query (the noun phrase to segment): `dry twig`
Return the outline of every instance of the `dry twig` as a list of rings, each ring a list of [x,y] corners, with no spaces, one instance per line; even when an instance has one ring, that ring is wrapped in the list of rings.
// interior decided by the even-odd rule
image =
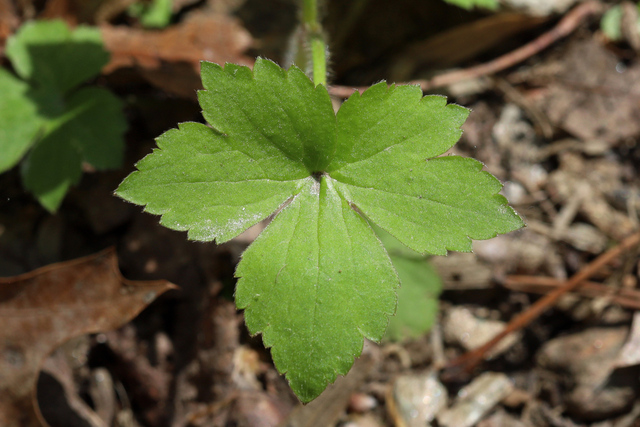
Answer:
[[[554,28],[521,47],[486,63],[465,69],[446,72],[427,80],[415,80],[401,84],[419,85],[423,91],[456,83],[461,81],[492,74],[506,69],[519,63],[543,50],[555,42],[569,35],[590,15],[598,13],[602,10],[602,4],[598,1],[588,1],[577,6],[563,17]],[[355,90],[361,93],[369,87],[330,86],[329,91],[333,96],[348,98]]]
[[[576,291],[582,296],[592,298],[609,297],[611,302],[630,309],[640,310],[640,291],[626,288],[615,288],[595,282],[588,281],[584,281]],[[509,289],[524,292],[545,294],[562,286],[565,282],[552,277],[533,276],[521,275],[512,275],[507,277],[502,285]]]
[[[465,371],[470,371],[482,361],[485,354],[506,336],[511,333],[521,329],[529,324],[540,315],[549,307],[556,303],[560,297],[575,289],[596,273],[603,267],[626,251],[630,250],[640,243],[640,230],[623,240],[618,246],[612,248],[599,256],[574,275],[562,285],[539,300],[525,311],[521,313],[513,319],[511,321],[504,330],[482,346],[463,355],[451,361],[447,364],[447,368],[451,368],[464,367]]]

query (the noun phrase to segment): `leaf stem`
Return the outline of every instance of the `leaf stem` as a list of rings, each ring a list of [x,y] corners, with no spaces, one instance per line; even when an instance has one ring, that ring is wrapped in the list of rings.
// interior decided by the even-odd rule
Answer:
[[[327,64],[326,43],[322,29],[322,26],[318,18],[318,0],[303,0],[302,19],[308,42],[311,49],[312,72],[314,84],[317,85],[321,84],[327,86]]]

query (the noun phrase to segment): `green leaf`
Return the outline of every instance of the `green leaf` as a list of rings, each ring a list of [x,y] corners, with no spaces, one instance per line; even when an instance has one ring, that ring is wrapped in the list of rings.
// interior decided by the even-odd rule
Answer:
[[[17,164],[35,141],[36,136],[42,125],[42,121],[38,115],[38,107],[28,96],[29,88],[27,84],[16,78],[7,71],[0,67],[0,115],[0,161],[0,172],[4,172]]]
[[[391,87],[381,84],[348,99],[335,116],[326,88],[314,85],[296,66],[286,72],[270,61],[258,59],[253,70],[228,63],[224,68],[208,63],[201,64],[204,90],[198,93],[204,116],[212,128],[197,123],[185,123],[158,138],[158,149],[137,164],[138,170],[127,177],[115,193],[161,217],[162,224],[177,230],[188,230],[190,239],[226,241],[275,212],[275,219],[245,253],[238,267],[237,306],[244,309],[250,333],[262,333],[265,345],[272,348],[274,362],[303,402],[314,398],[339,374],[345,374],[361,350],[364,337],[379,341],[394,306],[398,278],[386,253],[367,223],[367,218],[389,231],[411,249],[442,254],[447,249],[470,250],[470,238],[486,238],[522,227],[522,222],[498,193],[502,185],[475,161],[457,157],[435,158],[456,143],[468,110],[449,104],[441,97],[423,97],[418,87]]]
[[[384,338],[394,341],[401,341],[411,338],[418,338],[429,331],[435,321],[438,311],[438,296],[441,291],[442,281],[427,259],[414,259],[391,255],[392,262],[400,279],[401,285],[397,293],[397,315],[391,318]]]
[[[421,254],[409,248],[390,234],[374,224],[370,224],[370,225],[384,246],[390,258],[399,257],[415,260],[423,260],[427,259],[427,256]]]
[[[172,0],[154,0],[147,4],[140,1],[131,4],[128,10],[129,14],[140,19],[142,25],[147,28],[162,28],[168,26],[171,20],[172,10],[173,3]]]
[[[368,225],[335,190],[331,179],[324,177],[320,184],[311,179],[291,203],[281,211],[263,233],[245,252],[237,271],[239,278],[236,293],[236,301],[239,308],[244,309],[247,326],[252,333],[262,333],[265,345],[272,348],[272,356],[277,368],[286,375],[294,392],[305,403],[319,395],[338,374],[346,374],[363,348],[363,336],[379,342],[387,326],[387,316],[393,314],[395,307],[395,290],[398,280],[384,249]]]
[[[110,92],[104,89],[95,87],[87,87],[72,93],[67,100],[67,112],[64,116],[67,120],[62,124],[63,130],[73,146],[78,147],[84,160],[99,170],[117,168],[121,166],[124,146],[123,136],[127,127],[126,121],[122,113],[122,102]]]
[[[622,37],[621,26],[621,21],[623,13],[622,7],[619,4],[608,9],[604,14],[601,19],[600,24],[601,29],[606,36],[611,40],[615,41],[619,41]]]
[[[436,271],[429,262],[428,258],[409,249],[388,233],[378,227],[373,226],[374,230],[384,245],[402,284],[397,293],[398,300],[396,316],[390,318],[389,324],[384,339],[395,341],[401,341],[410,338],[418,338],[430,330],[436,318],[438,310],[438,297],[442,288],[442,282]]]
[[[0,68],[0,92],[4,95],[0,100],[0,151],[8,154],[0,159],[0,173],[14,165],[27,153],[22,171],[24,184],[51,213],[57,209],[70,185],[77,183],[81,175],[81,163],[86,161],[98,170],[121,166],[126,124],[120,100],[105,89],[92,87],[72,90],[79,84],[96,75],[108,60],[108,53],[103,49],[99,29],[78,26],[73,32],[61,21],[28,22],[8,41],[6,51],[17,73],[31,84],[21,81]],[[26,152],[33,146],[32,152]]]
[[[6,49],[6,53],[18,75],[26,80],[34,81],[42,86],[57,90],[62,93],[97,75],[109,59],[109,55],[103,46],[101,35],[99,30],[95,28],[80,26],[71,31],[62,20],[30,22],[22,26],[13,37],[9,38]]]
[[[23,180],[27,189],[31,191],[45,208],[51,212],[57,210],[69,187],[79,181],[81,174],[81,164],[84,160],[98,169],[105,169],[119,167],[122,161],[123,141],[122,136],[126,128],[126,123],[121,112],[120,100],[104,89],[89,87],[72,93],[65,102],[66,108],[63,114],[45,122],[45,130],[42,138],[27,157],[23,170]]]
[[[622,29],[622,21],[624,12],[621,5],[616,5],[609,8],[603,15],[600,22],[600,28],[609,40],[615,41],[619,41],[623,38]],[[635,26],[638,33],[640,33],[640,15],[636,20]],[[640,2],[635,5],[639,14],[640,12]]]
[[[56,212],[69,187],[79,181],[82,172],[81,165],[81,156],[80,152],[65,135],[64,131],[52,131],[40,140],[33,148],[24,161],[22,167],[23,182],[25,186],[49,212]]]
[[[497,9],[499,5],[497,0],[443,0],[446,2],[465,9],[471,9],[475,7],[480,7],[488,9],[493,10]]]

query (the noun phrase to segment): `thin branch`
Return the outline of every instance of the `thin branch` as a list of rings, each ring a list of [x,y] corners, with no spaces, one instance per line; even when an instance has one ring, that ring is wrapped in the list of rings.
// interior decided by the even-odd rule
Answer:
[[[610,298],[611,302],[629,309],[640,310],[640,291],[633,289],[612,287],[600,283],[584,281],[576,291],[580,296],[592,298]],[[531,293],[546,294],[563,285],[566,282],[551,277],[520,275],[512,275],[506,277],[502,285],[507,288],[512,290]]]

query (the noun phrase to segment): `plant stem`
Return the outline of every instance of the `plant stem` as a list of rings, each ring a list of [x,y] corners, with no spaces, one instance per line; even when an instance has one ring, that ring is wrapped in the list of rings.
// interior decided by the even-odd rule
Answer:
[[[318,17],[318,0],[303,0],[302,19],[308,42],[311,49],[312,72],[314,84],[317,85],[321,84],[327,86],[327,72],[326,43]]]
[[[303,0],[303,20],[304,24],[308,26],[308,29],[312,31],[318,29],[313,26],[319,26],[318,18],[318,7],[317,0]]]
[[[325,41],[321,38],[314,37],[311,39],[312,47],[313,77],[314,83],[316,86],[320,84],[327,86],[327,80],[326,76],[327,72],[326,65],[326,46]]]

